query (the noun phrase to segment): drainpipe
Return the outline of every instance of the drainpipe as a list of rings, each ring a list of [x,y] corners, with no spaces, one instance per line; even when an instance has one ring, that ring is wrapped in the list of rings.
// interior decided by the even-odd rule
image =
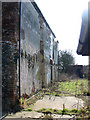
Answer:
[[[59,50],[58,53],[58,62],[57,60],[58,64],[58,82],[59,80]]]
[[[53,62],[54,60],[54,38],[53,40]]]
[[[19,100],[21,98],[21,94],[20,83],[20,62],[21,50],[21,2],[20,0],[19,11]]]

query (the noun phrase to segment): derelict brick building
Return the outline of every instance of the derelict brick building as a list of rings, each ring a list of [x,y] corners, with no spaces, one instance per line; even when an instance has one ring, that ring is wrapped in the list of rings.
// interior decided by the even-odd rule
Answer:
[[[2,5],[2,85],[3,85],[2,89],[3,95],[2,93],[3,106],[4,110],[3,111],[7,109],[8,112],[8,110],[10,105],[14,105],[16,103],[16,99],[19,97],[26,95],[29,97],[37,91],[43,88],[50,86],[54,80],[58,80],[57,67],[58,61],[57,63],[58,55],[58,41],[55,40],[55,36],[53,32],[49,26],[43,15],[35,2],[31,2],[28,0],[28,2],[14,2],[16,3],[10,2],[3,2]]]

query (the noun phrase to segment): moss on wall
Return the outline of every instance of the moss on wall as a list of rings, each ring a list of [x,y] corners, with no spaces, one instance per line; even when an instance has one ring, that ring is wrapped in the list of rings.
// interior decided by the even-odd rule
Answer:
[[[38,80],[42,81],[41,75],[40,71],[38,71],[36,77],[37,75]]]

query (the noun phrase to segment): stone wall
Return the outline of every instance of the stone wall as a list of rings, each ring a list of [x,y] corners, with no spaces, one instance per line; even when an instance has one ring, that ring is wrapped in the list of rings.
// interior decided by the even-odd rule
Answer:
[[[43,55],[44,59],[43,64],[43,68],[41,69],[44,69],[43,73],[44,83],[44,87],[47,87],[49,84],[51,80],[51,67],[50,63],[51,53],[50,47],[51,43],[50,34],[50,30],[48,30],[48,28],[45,23],[43,19],[42,20],[42,24],[40,24],[42,29],[41,29],[40,33],[41,31],[41,40],[43,43]]]
[[[72,65],[68,67],[67,73],[72,76],[75,75],[78,77],[83,78],[83,65]]]
[[[53,66],[51,69],[50,59],[54,60],[53,59],[53,53],[54,55],[53,50],[54,48],[53,43],[55,38],[55,34],[54,36],[51,30],[47,24],[45,22],[43,18],[42,20],[42,16],[39,15],[40,25],[41,31],[40,29],[41,36],[41,40],[43,44],[43,52],[42,56],[43,54],[42,60],[43,58],[43,65],[42,69],[43,73],[43,79],[44,87],[46,87],[50,86],[52,81],[54,79],[54,75]],[[51,71],[52,68],[52,73]]]
[[[87,78],[88,78],[88,75],[89,65],[84,65],[83,68],[83,74],[84,76],[82,77]]]

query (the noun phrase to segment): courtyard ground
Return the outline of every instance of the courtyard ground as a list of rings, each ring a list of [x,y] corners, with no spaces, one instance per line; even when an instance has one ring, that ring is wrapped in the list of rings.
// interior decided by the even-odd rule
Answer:
[[[19,112],[18,112],[14,114],[13,113],[9,114],[6,118],[65,118],[70,119],[70,118],[74,119],[76,117],[74,116],[83,117],[89,118],[88,117],[90,114],[90,110],[87,110],[87,106],[88,100],[89,99],[87,95],[88,93],[88,80],[84,79],[73,79],[75,80],[65,81],[64,82],[62,81],[53,83],[52,87],[46,88],[48,89],[43,89],[31,97],[31,98],[23,100],[22,104],[24,107],[24,109]]]

